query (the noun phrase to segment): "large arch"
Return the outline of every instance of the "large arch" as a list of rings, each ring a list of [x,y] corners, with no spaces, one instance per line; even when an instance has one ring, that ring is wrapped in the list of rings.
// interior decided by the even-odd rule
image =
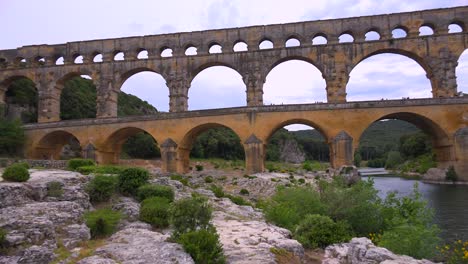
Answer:
[[[137,96],[145,105],[144,109],[141,108],[144,113],[139,114],[153,114],[157,111],[161,111],[165,112],[169,111],[169,89],[164,78],[161,74],[150,68],[143,67],[133,69],[122,74],[120,84],[119,83],[120,93],[118,99],[118,116],[133,115],[132,111],[128,111],[124,110],[122,103],[132,100],[126,97]],[[152,109],[153,106],[156,109]]]
[[[460,56],[458,59],[458,64],[456,69],[457,87],[457,91],[459,96],[463,96],[468,95],[468,49],[466,49]]]
[[[447,132],[440,126],[435,122],[429,118],[420,114],[416,113],[408,112],[395,112],[393,113],[384,115],[376,119],[367,126],[363,126],[359,134],[359,140],[361,138],[367,128],[372,124],[379,121],[383,120],[392,119],[401,120],[409,123],[417,127],[431,138],[433,151],[436,156],[437,166],[442,168],[446,168],[450,165],[455,161],[455,150],[451,138]],[[356,150],[359,144],[355,144]]]
[[[394,50],[380,51],[370,54],[361,60],[353,67],[346,87],[347,101],[355,101],[378,100],[391,99],[414,98],[431,98],[433,89],[430,81],[427,77],[428,68],[421,59],[412,53]]]
[[[77,157],[81,156],[81,143],[75,135],[70,132],[63,130],[57,130],[49,133],[43,136],[37,143],[33,149],[32,157],[36,159],[55,160],[63,159],[62,154],[66,145],[77,145],[76,156]]]
[[[265,76],[265,82],[263,86],[264,97],[263,98],[265,104],[293,104],[304,103],[325,102],[327,101],[326,90],[326,83],[323,77],[323,72],[313,61],[308,58],[297,56],[290,56],[277,61],[270,66]]]
[[[217,128],[224,128],[228,129],[234,133],[239,139],[241,144],[243,143],[241,138],[237,132],[232,128],[227,125],[219,123],[211,122],[213,123],[207,123],[196,126],[189,130],[183,137],[178,146],[178,158],[179,162],[177,170],[181,172],[188,172],[190,165],[190,153],[197,138],[200,135],[204,132],[210,129]]]
[[[70,88],[73,94],[75,91],[72,90],[77,87],[68,87],[73,85],[69,82],[75,80],[79,80],[76,78],[80,78],[87,79],[93,81],[92,77],[96,75],[93,72],[85,69],[80,69],[79,71],[75,71],[69,72],[65,74],[59,79],[55,82],[55,93],[57,97],[57,103],[54,103],[49,106],[52,113],[57,113],[57,117],[60,119],[62,116],[61,110],[63,105],[61,101],[63,92],[65,88]],[[95,108],[97,107],[97,99],[96,97],[94,106],[89,106]],[[91,85],[96,87],[94,81]],[[71,118],[66,119],[75,119],[76,117]],[[79,99],[76,103],[80,103]],[[83,116],[78,118],[84,118]],[[76,107],[81,107],[80,105]],[[83,102],[83,100],[80,101]],[[93,110],[90,111],[93,112]],[[85,116],[88,117],[90,116]]]
[[[82,76],[74,76],[63,82],[63,87],[60,93],[60,119],[63,120],[77,119],[92,118],[96,118],[97,96],[97,91],[96,87],[93,82],[90,78],[85,78]]]
[[[232,107],[245,106],[247,101],[246,96],[246,87],[242,77],[237,70],[228,64],[220,63],[214,64],[206,64],[198,68],[194,71],[195,75],[191,82],[190,88],[188,92],[189,102],[188,101],[189,110]],[[208,95],[211,100],[205,100]]]
[[[9,120],[18,119],[25,123],[34,123],[38,121],[39,92],[34,81],[26,76],[17,76],[15,75],[4,80],[0,85],[0,104],[5,104],[2,106],[1,113]]]

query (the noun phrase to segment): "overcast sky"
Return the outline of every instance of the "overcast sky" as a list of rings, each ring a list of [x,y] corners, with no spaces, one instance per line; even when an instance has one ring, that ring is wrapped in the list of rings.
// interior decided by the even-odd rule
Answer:
[[[174,0],[170,1],[150,0],[134,0],[130,1],[116,0],[81,0],[77,1],[55,0],[0,0],[0,49],[7,49],[34,44],[52,44],[83,40],[132,36],[233,27],[302,21],[389,13],[468,5],[468,0],[416,0],[410,1],[398,0],[324,0],[289,0],[285,1],[267,0]],[[396,99],[403,97],[431,97],[430,83],[421,67],[413,61],[403,56],[397,55],[385,54],[374,56],[365,60],[353,70],[347,88],[348,100]],[[300,61],[290,61],[281,64],[274,68],[267,77],[264,87],[264,103],[269,104],[306,103],[326,100],[325,83],[319,71],[313,65]],[[238,106],[246,105],[245,88],[240,75],[233,70],[223,67],[211,67],[196,76],[189,91],[189,110]],[[123,85],[122,90],[135,95],[149,102],[162,111],[168,111],[168,90],[162,77],[156,74],[143,72],[132,77]],[[468,92],[468,78],[462,78],[468,74],[468,52],[465,53],[457,69],[459,91]]]

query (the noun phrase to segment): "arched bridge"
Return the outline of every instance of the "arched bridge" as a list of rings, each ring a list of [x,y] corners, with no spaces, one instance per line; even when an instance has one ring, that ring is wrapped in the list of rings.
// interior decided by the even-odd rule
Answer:
[[[373,121],[388,118],[397,118],[410,121],[432,135],[441,166],[454,164],[459,172],[467,177],[467,99],[458,96],[455,70],[458,59],[468,45],[468,6],[382,15],[237,28],[87,41],[69,42],[64,44],[27,46],[10,50],[0,50],[0,104],[5,102],[5,92],[14,80],[25,77],[33,81],[39,91],[38,124],[26,125],[29,142],[26,154],[34,158],[56,157],[56,148],[68,137],[75,136],[86,149],[95,150],[97,159],[103,162],[112,162],[118,157],[119,147],[126,138],[137,131],[148,131],[161,145],[165,169],[169,171],[183,171],[187,168],[188,155],[194,136],[208,127],[221,125],[232,128],[244,142],[247,159],[247,168],[250,172],[263,170],[264,144],[273,129],[294,121],[314,125],[325,134],[331,149],[333,166],[350,163],[361,133]],[[421,65],[430,80],[434,99],[346,103],[346,87],[351,70],[364,59],[380,53],[395,53],[409,57]],[[293,59],[301,60],[314,64],[321,72],[326,82],[327,100],[325,104],[283,106],[263,106],[263,86],[267,73],[279,63]],[[188,112],[188,93],[191,81],[202,70],[216,65],[228,66],[241,74],[246,87],[246,107],[238,108]],[[151,71],[161,74],[166,79],[170,98],[170,112],[149,117],[117,118],[117,96],[124,81],[134,74],[143,71]],[[60,95],[66,81],[81,74],[91,76],[97,88],[97,115],[95,120],[60,121]],[[449,25],[457,25],[461,32],[449,33]],[[427,35],[419,34],[422,27],[432,31]],[[365,39],[370,33],[379,36],[373,40]],[[137,55],[146,51],[149,57],[142,59]],[[326,41],[318,45],[314,40],[320,37]],[[262,49],[264,41],[270,42],[271,47]],[[292,40],[296,43],[292,47],[286,44]],[[341,41],[346,34],[348,42]],[[186,53],[194,49],[197,53]],[[403,33],[394,34],[398,30]]]

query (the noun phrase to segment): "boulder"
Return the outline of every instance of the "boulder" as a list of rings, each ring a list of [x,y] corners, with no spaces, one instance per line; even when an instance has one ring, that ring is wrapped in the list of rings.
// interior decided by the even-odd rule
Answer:
[[[438,168],[431,168],[422,176],[422,180],[431,181],[445,181],[446,175],[446,170]]]

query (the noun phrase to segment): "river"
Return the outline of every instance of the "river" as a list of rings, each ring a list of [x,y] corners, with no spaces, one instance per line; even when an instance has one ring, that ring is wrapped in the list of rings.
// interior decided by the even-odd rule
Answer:
[[[400,195],[407,195],[411,193],[414,183],[418,182],[419,186],[419,190],[425,199],[427,199],[429,206],[434,209],[435,217],[435,222],[441,229],[441,236],[446,242],[450,242],[456,239],[468,240],[468,185],[443,185],[429,184],[414,180],[408,180],[396,177],[374,177],[374,187],[379,191],[379,196],[384,197],[387,192],[396,190]],[[367,177],[363,177],[365,180]]]

